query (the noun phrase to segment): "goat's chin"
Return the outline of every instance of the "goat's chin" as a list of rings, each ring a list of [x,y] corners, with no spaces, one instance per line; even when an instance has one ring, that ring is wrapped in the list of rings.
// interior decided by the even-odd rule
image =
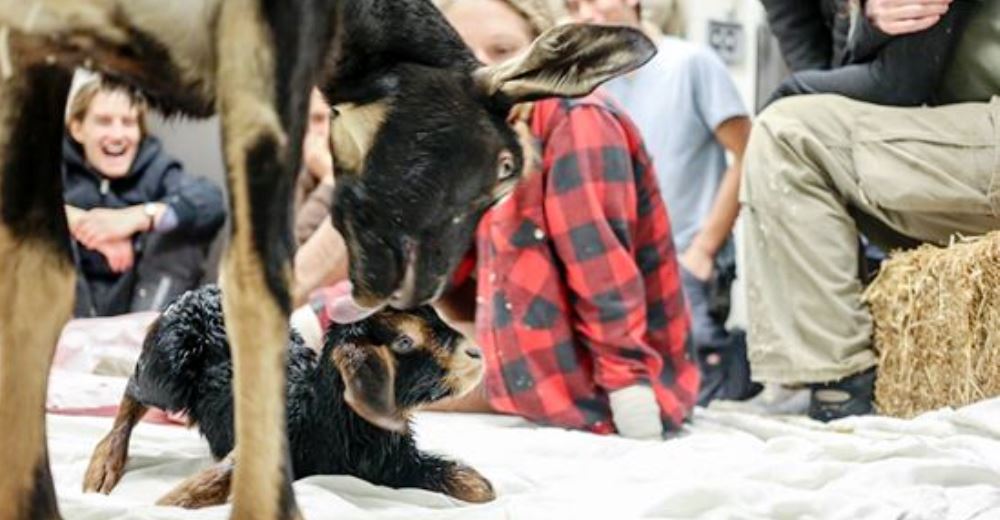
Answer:
[[[358,410],[360,416],[370,423],[384,430],[395,433],[406,434],[409,430],[409,425],[410,419],[409,412],[398,411],[390,415],[386,415],[374,413],[369,413]]]
[[[480,362],[475,365],[470,366],[458,371],[453,370],[446,381],[451,390],[452,397],[459,398],[463,397],[473,390],[482,379],[484,371],[484,367]]]

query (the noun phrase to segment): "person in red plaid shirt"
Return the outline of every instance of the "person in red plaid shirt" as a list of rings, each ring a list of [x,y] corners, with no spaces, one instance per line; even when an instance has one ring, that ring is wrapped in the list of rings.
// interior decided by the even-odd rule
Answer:
[[[484,352],[486,374],[479,390],[436,409],[516,414],[540,423],[635,438],[657,438],[681,426],[696,402],[700,379],[689,339],[690,319],[683,296],[669,220],[638,130],[620,109],[598,94],[578,100],[551,99],[516,107],[511,121],[526,143],[527,172],[508,198],[487,211],[477,229],[473,251],[453,279],[454,288],[437,306],[453,325],[475,339]],[[554,19],[546,0],[455,0],[443,2],[442,9],[480,61],[489,64],[508,59],[528,46]],[[350,300],[348,283],[313,292],[309,310],[295,314],[319,314],[318,330],[325,330],[341,304]]]
[[[510,197],[488,210],[477,228],[475,254],[475,336],[484,353],[486,364],[483,392],[453,406],[458,409],[516,414],[537,422],[599,433],[618,432],[629,437],[654,438],[679,427],[696,402],[700,376],[692,358],[689,336],[690,321],[683,297],[669,222],[652,167],[637,129],[621,110],[598,94],[577,100],[547,99],[519,109],[516,125],[529,130],[535,159]],[[527,46],[553,19],[544,0],[453,0],[441,8],[480,61],[489,64],[507,59]],[[447,298],[449,310],[461,308],[460,295],[472,293],[467,285]]]

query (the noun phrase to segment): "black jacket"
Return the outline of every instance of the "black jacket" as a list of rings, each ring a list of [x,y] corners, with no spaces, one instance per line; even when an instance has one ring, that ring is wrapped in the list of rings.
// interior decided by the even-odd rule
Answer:
[[[146,137],[142,142],[130,171],[125,177],[118,179],[105,179],[86,164],[81,146],[67,136],[63,144],[63,176],[64,196],[66,204],[86,210],[98,207],[115,209],[151,202],[160,202],[168,204],[179,218],[175,232],[198,238],[215,234],[224,222],[225,216],[223,196],[220,188],[207,179],[195,177],[185,172],[181,163],[166,153],[159,140],[154,137]]]
[[[850,24],[850,19],[847,0],[761,0],[767,12],[768,23],[772,32],[776,37],[787,65],[794,72],[805,70],[829,69],[843,64]]]
[[[775,35],[787,64],[793,72],[809,70],[837,68],[846,64],[868,62],[891,37],[872,25],[868,19],[858,13],[852,17],[850,0],[762,0],[771,30]]]
[[[148,137],[143,140],[129,174],[119,179],[106,179],[85,163],[81,146],[67,136],[63,144],[63,185],[65,204],[86,210],[98,207],[116,209],[152,202],[166,203],[177,217],[176,227],[165,233],[145,233],[137,235],[133,241],[136,254],[135,268],[123,274],[112,272],[102,254],[74,243],[74,253],[80,277],[77,289],[76,316],[100,316],[140,310],[153,310],[172,295],[194,287],[202,277],[209,243],[224,223],[225,215],[223,195],[219,187],[207,179],[193,176],[185,172],[180,162],[166,154],[157,138]]]
[[[896,37],[884,34],[863,15],[865,1],[857,3],[857,9],[852,11],[852,0],[762,0],[771,29],[777,38],[785,60],[793,74],[780,85],[768,103],[789,95],[820,93],[841,94],[854,99],[885,105],[912,106],[935,102],[935,92],[943,77],[966,23],[980,6],[980,0],[956,0],[943,18],[930,29]]]

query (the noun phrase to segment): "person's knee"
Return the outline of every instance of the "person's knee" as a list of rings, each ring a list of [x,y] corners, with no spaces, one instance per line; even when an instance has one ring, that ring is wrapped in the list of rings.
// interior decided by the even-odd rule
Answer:
[[[812,94],[788,97],[778,100],[767,107],[755,120],[755,126],[760,125],[776,130],[804,133],[812,133],[816,124],[821,124],[833,114],[844,109],[844,105],[852,102],[847,97],[831,94]]]
[[[835,112],[847,99],[833,95],[810,95],[793,97],[780,100],[770,106],[758,116],[754,123],[745,157],[744,171],[743,202],[752,205],[774,202],[780,196],[822,183],[822,173],[809,148],[821,148],[825,146],[819,136],[822,131],[819,126],[828,123]]]

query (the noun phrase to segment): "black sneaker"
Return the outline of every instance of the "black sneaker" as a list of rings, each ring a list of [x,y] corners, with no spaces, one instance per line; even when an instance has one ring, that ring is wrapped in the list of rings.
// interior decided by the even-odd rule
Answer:
[[[874,387],[876,375],[876,367],[866,370],[833,382],[813,384],[809,385],[811,392],[810,405],[808,415],[813,419],[824,422],[830,421],[856,415],[866,415],[874,413]]]
[[[745,331],[735,330],[727,334],[727,338],[720,345],[698,349],[697,357],[702,379],[698,401],[699,406],[707,406],[713,399],[741,401],[755,397],[764,387],[750,379],[750,365],[747,359]]]

